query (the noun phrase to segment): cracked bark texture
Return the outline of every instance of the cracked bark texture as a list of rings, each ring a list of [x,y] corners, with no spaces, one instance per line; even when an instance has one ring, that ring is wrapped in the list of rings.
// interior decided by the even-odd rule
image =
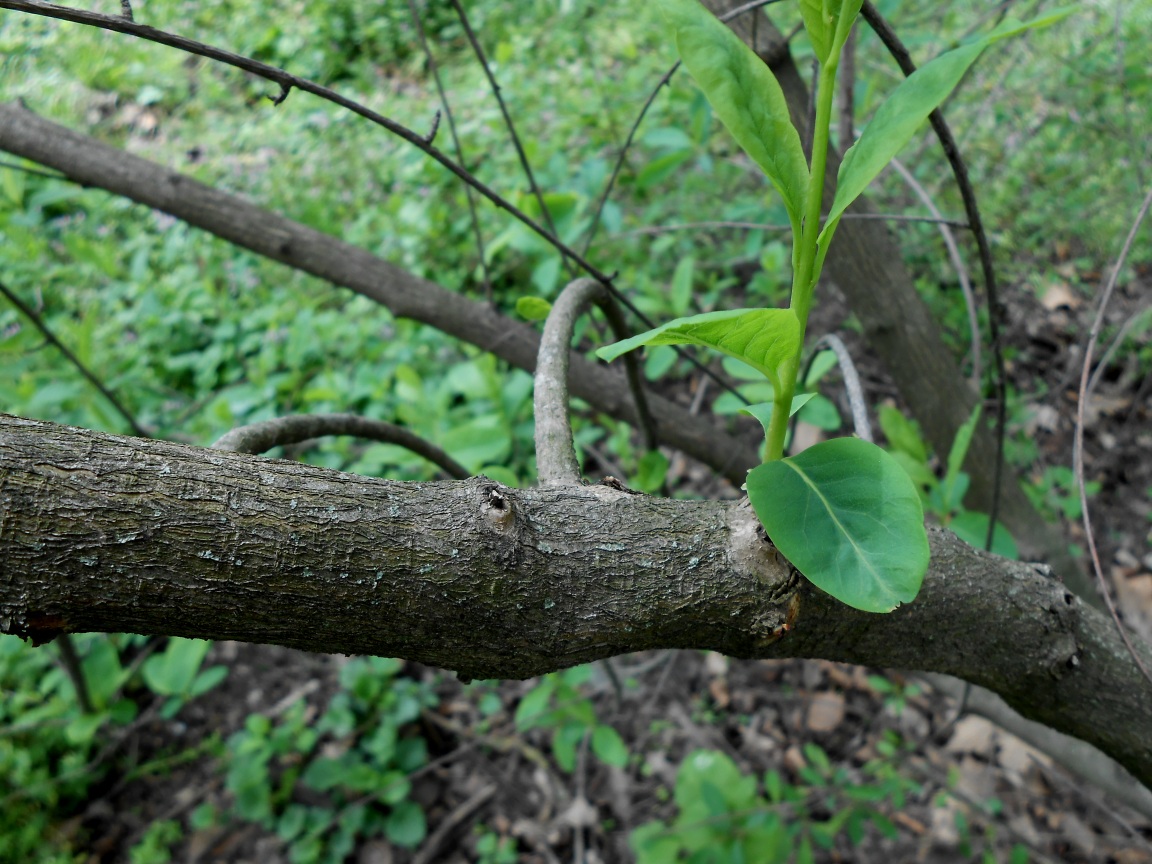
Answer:
[[[859,612],[840,604],[798,577],[763,539],[746,504],[660,499],[601,486],[511,489],[484,478],[442,483],[400,483],[355,476],[290,462],[105,434],[0,415],[0,630],[46,640],[61,632],[120,631],[271,643],[317,651],[396,656],[453,669],[466,678],[525,677],[620,653],[653,648],[704,648],[743,658],[807,657],[952,674],[997,692],[1022,715],[1089,742],[1117,760],[1146,785],[1152,782],[1152,692],[1109,621],[1041,570],[976,551],[945,531],[931,530],[932,563],[919,599],[886,616]]]

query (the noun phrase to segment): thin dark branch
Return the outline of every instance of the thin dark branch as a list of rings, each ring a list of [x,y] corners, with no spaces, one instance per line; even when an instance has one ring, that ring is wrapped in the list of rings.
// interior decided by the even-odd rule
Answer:
[[[988,529],[985,540],[985,549],[991,549],[1000,504],[1004,456],[1004,441],[1006,421],[1006,373],[1000,331],[1001,311],[995,272],[989,243],[967,168],[954,137],[940,110],[936,109],[929,115],[929,119],[952,170],[965,207],[967,221],[976,239],[989,309],[989,330],[996,375],[994,383],[996,403],[995,430],[997,441]],[[864,0],[861,13],[873,30],[881,40],[907,77],[917,69],[908,51],[889,24],[869,0]]]
[[[541,190],[537,183],[532,169],[510,113],[503,98],[501,88],[497,81],[478,38],[472,28],[466,12],[459,0],[450,0],[456,12],[471,47],[481,66],[500,109],[510,139],[516,152],[526,179],[541,211],[542,218],[555,239],[559,241],[559,236]]]
[[[534,397],[535,439],[538,482],[542,485],[577,485],[580,481],[580,471],[575,454],[570,419],[568,377],[571,343],[575,322],[588,306],[604,293],[603,286],[591,279],[582,278],[569,283],[560,294],[547,317],[539,349],[535,377]]]
[[[430,72],[434,81],[448,126],[457,160],[461,166],[466,166],[463,150],[451,108],[435,56],[431,50],[415,0],[409,0],[411,16]],[[487,301],[492,303],[492,282],[486,255],[483,234],[480,227],[474,192],[470,185],[466,184],[464,186],[474,238],[477,248],[482,275],[484,294]]]
[[[54,641],[58,649],[61,663],[76,692],[77,700],[83,712],[87,714],[92,714],[94,709],[82,664],[76,651],[74,641],[69,633],[61,633]]]
[[[327,414],[323,415],[291,415],[236,428],[228,432],[211,446],[216,449],[253,454],[263,453],[275,447],[296,443],[323,436],[345,435],[394,444],[409,450],[436,465],[453,479],[466,479],[471,473],[444,451],[408,430],[394,424],[350,414]]]
[[[1152,188],[1145,197],[1105,286],[1086,344],[1078,398],[1073,454],[1073,468],[1077,484],[1087,545],[1098,587],[1107,605],[1108,610],[1125,645],[1146,679],[1152,684],[1152,674],[1135,650],[1119,617],[1101,567],[1090,518],[1085,479],[1084,452],[1085,406],[1091,394],[1089,383],[1093,355],[1102,327],[1105,312],[1136,235],[1152,205]]]
[[[146,438],[151,437],[139,424],[134,417],[120,401],[103,383],[94,373],[90,371],[76,355],[55,336],[38,314],[4,283],[0,280],[0,292],[27,318],[31,321],[49,343],[53,345],[105,398],[121,416],[136,436]]]
[[[659,445],[659,439],[656,429],[656,424],[651,412],[641,376],[640,360],[635,352],[628,352],[624,357],[626,379],[636,408],[637,424],[641,431],[646,450],[655,450]],[[605,293],[599,304],[616,339],[623,340],[632,336],[622,313],[612,297]]]
[[[438,132],[441,120],[441,111],[437,110],[434,115],[432,124],[429,131],[424,137],[425,143],[430,145],[434,142]]]
[[[588,254],[599,227],[604,209],[622,169],[637,132],[639,128],[662,88],[669,84],[673,75],[681,65],[680,61],[676,61],[660,80],[649,95],[631,127],[614,165],[613,169],[599,200],[586,236],[583,248],[584,253]]]

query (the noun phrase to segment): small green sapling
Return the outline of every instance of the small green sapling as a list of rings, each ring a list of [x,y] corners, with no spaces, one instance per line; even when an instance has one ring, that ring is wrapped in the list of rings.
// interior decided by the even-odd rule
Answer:
[[[760,167],[782,198],[792,227],[792,283],[790,307],[720,311],[682,318],[597,351],[607,361],[641,346],[683,344],[708,346],[760,370],[773,388],[773,401],[748,408],[765,426],[764,462],[749,473],[746,486],[751,503],[772,542],[807,579],[848,605],[871,612],[887,612],[916,597],[928,565],[929,552],[918,491],[898,462],[876,445],[851,437],[826,441],[790,458],[783,455],[789,416],[799,407],[796,388],[806,327],[814,293],[833,235],[846,209],[911,138],[923,121],[948,95],[987,46],[1027,29],[1053,22],[1072,11],[1066,8],[1024,24],[1011,18],[990,32],[936,58],[903,81],[882,105],[842,160],[829,213],[821,215],[835,83],[840,55],[864,0],[799,0],[803,24],[819,62],[811,158],[808,162],[781,88],[771,71],[736,35],[695,0],[657,0],[672,29],[681,60],[737,142]]]

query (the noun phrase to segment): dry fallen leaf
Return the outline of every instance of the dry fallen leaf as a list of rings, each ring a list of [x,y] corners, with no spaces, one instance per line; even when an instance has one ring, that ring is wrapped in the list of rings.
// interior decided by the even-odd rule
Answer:
[[[845,714],[845,699],[841,693],[829,691],[816,693],[807,709],[806,724],[807,729],[812,732],[831,732],[843,722]]]

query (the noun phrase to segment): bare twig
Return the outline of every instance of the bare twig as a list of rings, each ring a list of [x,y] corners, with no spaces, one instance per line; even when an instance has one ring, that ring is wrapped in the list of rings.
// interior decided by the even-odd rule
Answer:
[[[537,360],[534,395],[535,435],[538,481],[542,485],[577,485],[580,481],[580,470],[575,456],[568,404],[568,373],[571,351],[570,346],[575,322],[588,306],[604,293],[603,286],[591,279],[581,278],[570,283],[561,293],[546,320]]]
[[[500,109],[510,139],[516,152],[526,179],[541,211],[541,215],[553,238],[559,240],[558,234],[541,190],[537,183],[532,169],[510,113],[503,98],[501,90],[478,38],[472,28],[466,12],[459,0],[449,0],[457,14],[469,43],[481,66]]]
[[[1078,489],[1085,535],[1091,561],[1099,590],[1103,596],[1118,632],[1132,657],[1146,679],[1152,684],[1152,675],[1131,643],[1126,629],[1120,620],[1100,563],[1091,522],[1085,480],[1084,451],[1085,408],[1090,395],[1089,382],[1093,355],[1103,323],[1104,314],[1136,235],[1152,204],[1152,188],[1144,199],[1104,288],[1096,315],[1086,343],[1078,399],[1073,451],[1073,468]]]
[[[994,529],[997,522],[1002,488],[1006,415],[1006,373],[999,327],[1001,312],[996,277],[988,239],[966,165],[960,154],[957,143],[939,108],[930,113],[929,119],[951,168],[964,204],[967,221],[976,239],[989,310],[990,347],[993,354],[996,376],[994,383],[996,400],[995,431],[997,443],[993,474],[992,494],[985,548],[991,550]],[[864,0],[861,14],[884,44],[907,77],[917,69],[907,49],[887,22],[869,0]]]
[[[146,438],[150,436],[139,424],[134,417],[120,401],[103,383],[95,374],[91,372],[75,354],[55,336],[38,314],[4,283],[0,281],[0,292],[39,330],[46,340],[56,348],[105,398],[121,416],[136,436]]]
[[[295,443],[322,436],[344,435],[391,443],[405,448],[435,464],[449,476],[455,479],[466,479],[471,473],[442,450],[404,428],[390,423],[349,414],[326,414],[322,415],[291,415],[236,428],[228,432],[211,446],[216,449],[255,454],[263,453],[274,447]]]
[[[481,789],[459,805],[443,819],[435,831],[428,837],[412,860],[414,864],[428,864],[439,859],[442,847],[449,836],[477,811],[496,795],[498,787],[494,783]]]
[[[954,235],[928,192],[909,170],[896,158],[890,164],[928,209],[937,221],[938,227],[957,275],[968,313],[973,367],[971,378],[978,392],[983,378],[981,345],[982,341],[976,299],[967,270]]]
[[[1088,397],[1094,392],[1112,359],[1116,353],[1123,345],[1131,331],[1135,328],[1148,323],[1144,313],[1152,308],[1152,301],[1145,301],[1143,307],[1126,318],[1122,325],[1118,330],[1103,353],[1093,372],[1087,388]]]
[[[873,437],[860,379],[851,355],[843,341],[834,334],[825,334],[815,343],[813,356],[822,348],[828,348],[834,352],[840,367],[853,418],[854,431],[858,437],[865,441],[872,442]]]
[[[613,190],[639,128],[662,88],[669,84],[672,77],[681,64],[678,60],[663,76],[649,95],[632,125],[617,158],[610,176],[599,199],[583,245],[584,254],[588,254],[600,225],[604,208]]]
[[[409,0],[410,13],[430,72],[433,78],[448,126],[457,160],[461,166],[466,166],[463,150],[451,108],[435,56],[431,50],[415,0]],[[480,225],[473,188],[465,183],[464,187],[474,237],[477,248],[482,275],[485,299],[492,303],[492,282],[485,251],[484,240]]]
[[[73,685],[81,710],[87,714],[93,713],[94,709],[83,668],[75,648],[75,644],[70,634],[62,632],[54,641],[58,648],[61,664]]]
[[[659,446],[656,424],[651,412],[642,379],[640,360],[635,352],[630,352],[624,355],[625,371],[629,389],[636,407],[637,423],[641,431],[646,449],[653,450]],[[612,297],[605,292],[599,304],[616,339],[623,340],[632,336],[622,313]]]

